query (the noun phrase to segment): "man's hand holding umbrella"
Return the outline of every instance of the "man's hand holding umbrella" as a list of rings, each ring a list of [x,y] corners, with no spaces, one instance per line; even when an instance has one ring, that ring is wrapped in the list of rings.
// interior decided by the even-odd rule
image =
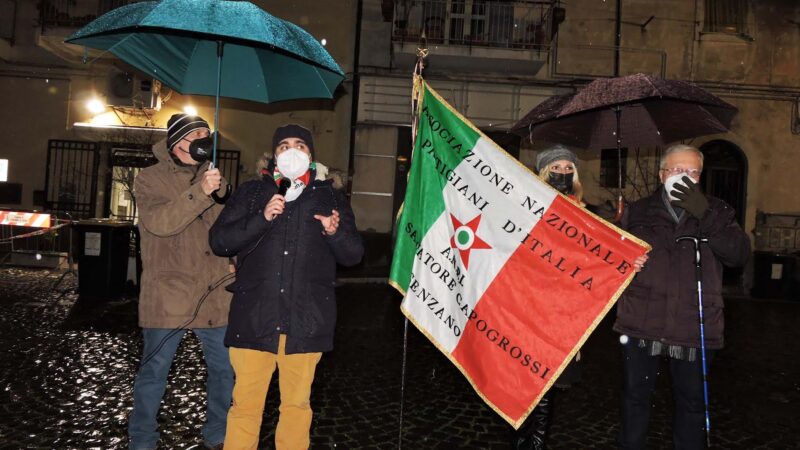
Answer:
[[[203,178],[201,182],[201,186],[203,191],[206,195],[210,195],[214,192],[220,189],[222,178],[218,168],[208,169],[203,175]]]

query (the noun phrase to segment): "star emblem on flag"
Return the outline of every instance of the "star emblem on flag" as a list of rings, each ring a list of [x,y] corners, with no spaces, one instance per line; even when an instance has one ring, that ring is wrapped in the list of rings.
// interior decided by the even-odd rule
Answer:
[[[468,269],[469,258],[471,250],[482,249],[489,249],[493,248],[489,245],[477,235],[477,230],[479,226],[481,218],[480,214],[465,224],[459,221],[455,216],[451,214],[451,218],[455,232],[451,238],[451,247],[458,249],[460,258],[464,265],[465,269]]]

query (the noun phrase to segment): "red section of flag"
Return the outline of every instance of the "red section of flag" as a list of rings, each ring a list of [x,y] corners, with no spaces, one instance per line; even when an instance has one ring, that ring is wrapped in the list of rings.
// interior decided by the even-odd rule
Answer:
[[[629,265],[646,250],[637,243],[623,238],[616,232],[562,198],[558,196],[533,229],[514,252],[480,299],[452,355],[466,372],[476,388],[495,408],[516,422],[522,419],[528,409],[539,397],[562,365],[590,328],[595,325],[633,269]]]

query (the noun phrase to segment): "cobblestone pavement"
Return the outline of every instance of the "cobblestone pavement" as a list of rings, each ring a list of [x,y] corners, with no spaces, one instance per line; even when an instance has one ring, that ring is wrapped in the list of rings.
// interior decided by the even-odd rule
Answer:
[[[127,415],[131,407],[131,387],[141,352],[141,336],[136,324],[135,301],[131,299],[90,306],[76,304],[71,277],[54,289],[59,273],[4,268],[0,276],[0,449],[41,448],[89,448],[108,449],[125,448]],[[312,449],[392,449],[398,447],[403,332],[404,322],[397,308],[401,296],[385,285],[344,285],[338,290],[340,319],[334,351],[322,357],[311,398],[315,413],[312,429]],[[800,302],[770,302],[730,298],[726,304],[727,348],[716,356],[710,378],[713,442],[717,449],[800,449],[800,362]],[[413,328],[409,328],[402,441],[404,449],[508,449],[510,428],[479,399],[460,373]],[[612,449],[618,425],[619,344],[606,319],[584,347],[583,381],[566,391],[557,391],[550,449]],[[204,418],[204,368],[198,340],[188,333],[176,357],[161,413],[162,449],[200,449],[200,426]],[[648,443],[651,449],[671,449],[671,400],[667,376],[660,377]],[[260,447],[272,449],[278,408],[277,383],[273,380],[265,411]]]

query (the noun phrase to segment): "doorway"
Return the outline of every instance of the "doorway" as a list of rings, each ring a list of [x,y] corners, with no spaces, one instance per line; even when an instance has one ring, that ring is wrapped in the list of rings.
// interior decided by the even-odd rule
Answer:
[[[736,145],[726,140],[714,140],[701,145],[700,150],[704,156],[703,170],[700,182],[704,192],[708,195],[721,199],[734,208],[737,222],[743,227],[746,210],[746,185],[748,169],[748,163],[745,153]],[[723,284],[729,286],[741,286],[744,269],[723,267]]]
[[[138,211],[136,205],[134,193],[134,180],[141,170],[158,162],[149,145],[130,143],[107,143],[109,162],[106,168],[109,176],[106,177],[104,216],[110,218],[138,223]],[[235,188],[239,185],[240,161],[240,152],[236,150],[227,150],[219,149],[217,153],[217,166],[225,179]]]
[[[743,226],[745,213],[746,199],[746,186],[748,167],[747,159],[744,153],[737,145],[725,140],[714,140],[701,145],[700,150],[704,156],[703,171],[700,182],[706,194],[722,199],[735,209],[737,221]]]
[[[157,160],[148,146],[144,145],[126,144],[128,145],[115,145],[110,150],[110,177],[107,181],[106,196],[107,200],[105,216],[113,219],[138,223],[138,213],[134,196],[134,180],[142,169],[157,163]]]

